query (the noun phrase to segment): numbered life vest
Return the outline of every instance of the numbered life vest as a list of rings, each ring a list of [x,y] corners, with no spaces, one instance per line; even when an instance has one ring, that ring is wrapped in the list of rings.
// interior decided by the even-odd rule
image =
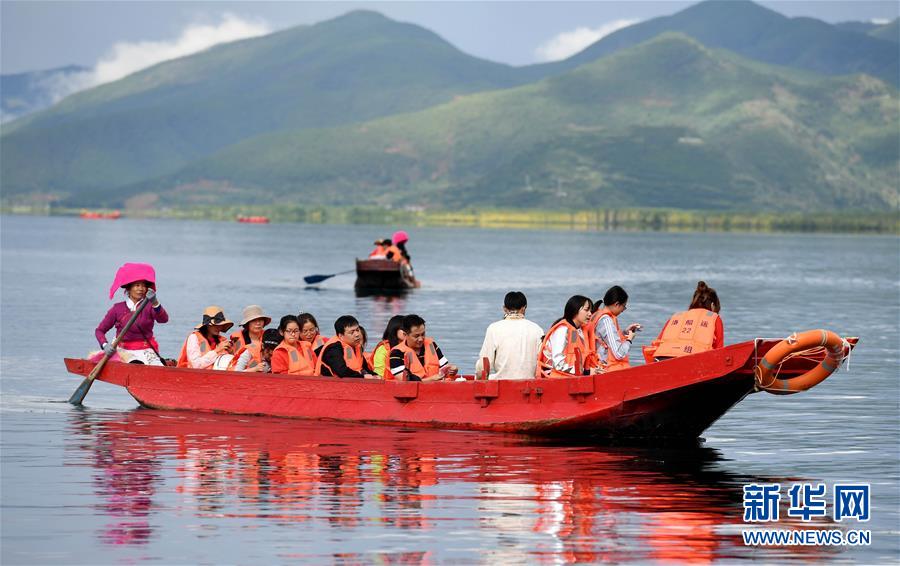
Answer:
[[[431,377],[440,374],[440,362],[434,342],[431,338],[426,337],[423,344],[424,352],[424,365],[420,360],[417,352],[408,346],[405,341],[400,342],[394,349],[398,350],[403,353],[405,366],[409,372],[422,378]],[[390,372],[389,366],[386,371]],[[391,364],[388,359],[388,366]]]
[[[291,375],[312,375],[316,374],[316,359],[315,355],[310,347],[309,343],[301,341],[297,342],[298,346],[292,346],[283,341],[275,349],[275,351],[282,350],[286,351],[288,355],[288,369],[287,373]]]
[[[717,313],[705,309],[698,308],[676,313],[670,318],[660,338],[659,343],[654,353],[654,357],[678,357],[707,351],[712,349],[715,337],[716,323],[719,317]]]
[[[342,349],[345,364],[348,368],[357,372],[362,372],[364,358],[360,346],[350,346],[341,342],[340,338],[336,336],[328,340],[320,352],[315,369],[316,375],[322,375],[322,369],[326,367],[332,376],[339,377],[333,369],[324,362],[324,356],[325,350],[334,344],[339,343]]]
[[[550,369],[550,377],[571,378],[576,374],[564,372],[553,367],[552,356],[550,350],[550,340],[553,334],[561,327],[566,327],[567,331],[566,342],[564,353],[566,364],[573,366],[580,375],[585,367],[584,363],[590,352],[587,344],[584,338],[572,324],[563,319],[551,327],[546,334],[540,348],[538,356],[538,369]]]
[[[213,344],[208,339],[198,330],[191,333],[191,335],[197,335],[201,356],[214,349],[224,338],[220,336],[216,337]],[[177,363],[177,367],[186,368],[190,367],[186,349],[188,339],[186,339],[181,349]]]
[[[603,317],[609,317],[613,321],[615,329],[621,342],[625,342],[626,339],[620,328],[616,316],[604,308],[595,315],[597,320],[592,322],[594,336],[596,337],[594,341],[597,355],[597,359],[602,369],[606,372],[627,369],[631,367],[628,354],[621,360],[616,359],[612,354],[608,346],[600,337],[600,332],[596,329]],[[605,362],[600,353],[605,352]]]
[[[246,367],[249,369],[254,368],[262,362],[261,348],[261,342],[253,343],[252,342],[248,345],[245,345],[239,348],[239,349],[229,364],[227,370],[233,371],[239,359],[244,352],[249,350],[251,353],[251,359]]]

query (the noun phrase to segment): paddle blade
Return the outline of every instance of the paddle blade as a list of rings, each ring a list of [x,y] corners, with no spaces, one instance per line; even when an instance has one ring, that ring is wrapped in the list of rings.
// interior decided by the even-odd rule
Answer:
[[[308,284],[313,284],[321,282],[335,276],[336,275],[312,275],[304,277],[304,281]]]
[[[75,391],[68,401],[71,404],[76,405],[81,405],[84,398],[85,398],[91,387],[94,380],[86,377]]]

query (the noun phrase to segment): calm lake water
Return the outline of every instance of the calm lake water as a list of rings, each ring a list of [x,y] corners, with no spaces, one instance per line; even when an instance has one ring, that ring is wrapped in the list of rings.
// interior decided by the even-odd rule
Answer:
[[[3,217],[0,346],[0,457],[2,461],[2,563],[130,563],[544,563],[785,560],[896,563],[900,558],[900,421],[898,378],[900,299],[900,240],[890,236],[614,233],[412,228],[409,248],[424,288],[394,300],[354,296],[352,275],[339,276],[314,289],[305,289],[303,275],[350,270],[354,256],[367,254],[372,240],[389,234],[387,227],[214,223],[156,220],[85,221],[73,218]],[[126,391],[98,381],[80,410],[64,403],[81,380],[66,373],[62,361],[97,348],[92,331],[112,302],[105,297],[116,268],[125,261],[151,262],[157,267],[159,296],[172,318],[156,332],[164,354],[173,356],[207,304],[218,303],[233,320],[245,304],[260,303],[273,318],[303,310],[315,313],[324,329],[340,314],[354,313],[375,337],[392,314],[418,312],[448,357],[470,374],[487,325],[499,317],[504,293],[515,288],[527,293],[529,317],[545,327],[561,314],[564,301],[575,292],[597,298],[612,284],[622,284],[631,296],[624,323],[641,322],[646,329],[635,345],[649,343],[670,313],[686,307],[698,278],[706,280],[721,295],[727,343],[821,327],[862,338],[848,366],[812,391],[784,398],[760,393],[747,398],[707,430],[702,448],[659,450],[540,443],[503,435],[373,427],[139,409]],[[870,547],[745,547],[742,541],[742,485],[753,482],[781,483],[786,511],[788,485],[799,482],[826,483],[847,482],[872,484],[871,521],[832,523],[829,516],[805,524],[795,519],[778,521],[776,528],[871,529]]]

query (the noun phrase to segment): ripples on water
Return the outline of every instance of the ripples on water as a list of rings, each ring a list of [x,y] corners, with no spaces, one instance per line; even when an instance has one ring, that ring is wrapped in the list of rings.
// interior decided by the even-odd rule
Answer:
[[[317,290],[304,289],[302,275],[343,271],[384,227],[228,224],[157,221],[84,222],[76,219],[3,217],[2,222],[2,400],[2,559],[3,563],[144,562],[532,563],[767,560],[897,562],[900,518],[898,436],[898,239],[891,237],[715,234],[619,234],[435,229],[412,230],[411,251],[424,288],[403,298],[363,298],[352,295],[353,277],[334,278]],[[850,366],[811,392],[788,397],[751,395],[707,431],[705,447],[669,451],[544,444],[504,435],[416,430],[140,410],[122,390],[98,382],[80,411],[63,404],[79,381],[66,375],[60,358],[96,348],[91,331],[110,304],[104,296],[116,267],[124,261],[150,261],[158,267],[160,295],[173,319],[158,331],[163,352],[175,352],[205,304],[220,303],[233,319],[245,304],[259,302],[274,317],[302,309],[314,312],[324,327],[339,314],[355,312],[374,337],[393,313],[420,312],[450,359],[470,371],[487,325],[498,317],[504,292],[517,287],[529,296],[529,317],[545,327],[558,316],[567,297],[577,292],[597,297],[611,284],[622,283],[631,295],[625,322],[641,321],[651,335],[673,311],[683,309],[698,278],[707,280],[722,296],[727,343],[822,326],[863,338]],[[873,489],[873,547],[828,549],[795,547],[747,549],[740,540],[743,483],[867,481]],[[778,528],[835,528],[825,519],[807,525],[780,520]],[[50,327],[59,353],[47,357],[44,334]]]

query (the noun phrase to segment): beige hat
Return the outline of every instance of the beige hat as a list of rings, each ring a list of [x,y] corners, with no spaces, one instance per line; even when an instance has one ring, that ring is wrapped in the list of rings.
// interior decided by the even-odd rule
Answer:
[[[225,327],[221,330],[225,332],[232,327],[234,323],[226,318],[221,307],[216,305],[212,305],[205,308],[203,313],[202,322],[194,327],[195,329],[199,329],[205,326],[213,325]]]
[[[272,319],[264,313],[263,309],[258,305],[249,305],[242,310],[242,320],[239,325],[243,326],[256,319],[261,318],[265,320],[265,325],[270,324]]]

